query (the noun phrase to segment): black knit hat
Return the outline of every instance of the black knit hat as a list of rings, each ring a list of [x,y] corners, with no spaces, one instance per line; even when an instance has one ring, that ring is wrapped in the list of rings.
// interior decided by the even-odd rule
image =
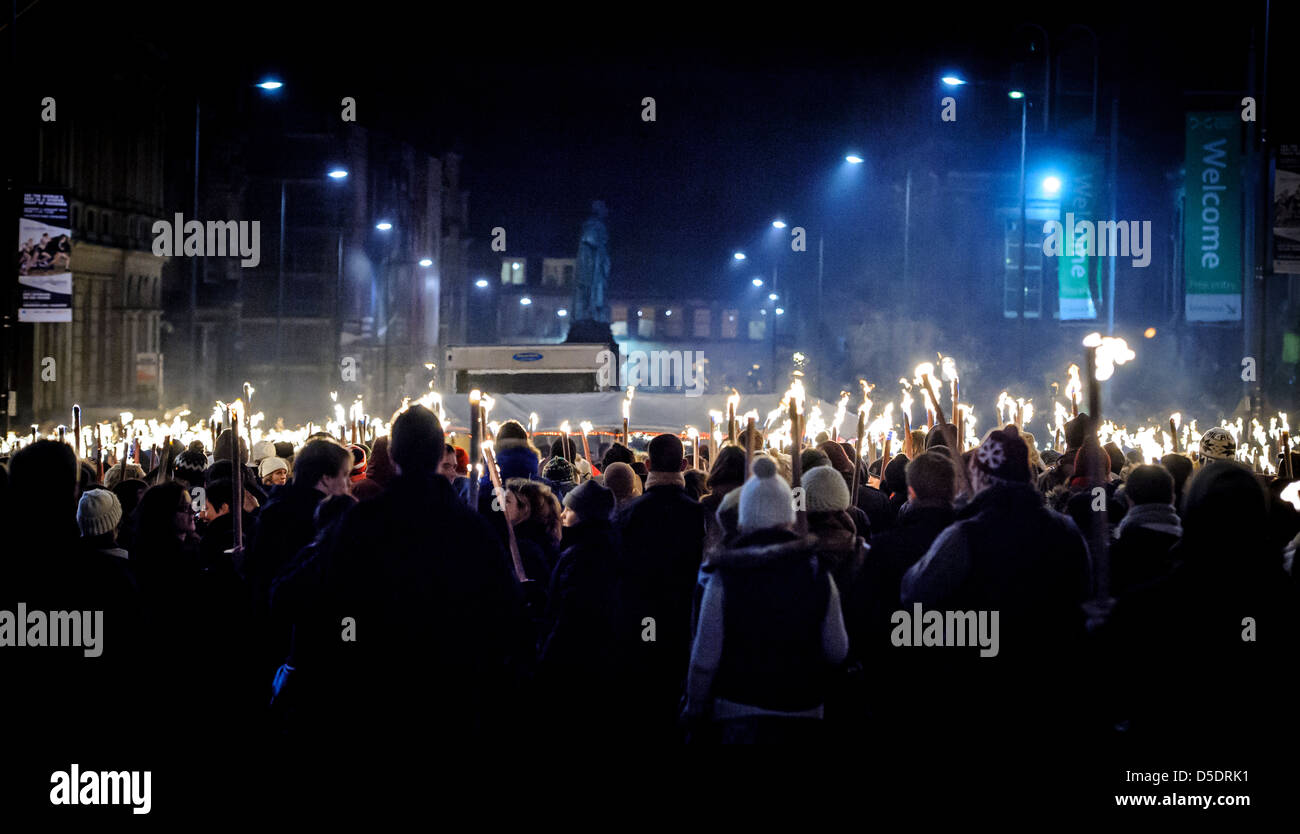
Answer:
[[[682,442],[676,435],[666,434],[661,434],[651,440],[648,449],[651,471],[668,472],[681,472],[681,464],[684,458],[684,452]]]
[[[571,483],[575,481],[573,466],[566,458],[557,456],[547,460],[542,472],[543,477],[558,484]]]
[[[588,522],[608,519],[615,506],[614,492],[594,481],[586,481],[568,493],[564,498],[563,505],[577,514],[582,522]]]
[[[188,450],[179,455],[176,460],[174,473],[176,477],[183,479],[192,486],[202,486],[205,481],[204,473],[208,465],[205,456],[200,452]]]
[[[1009,425],[1004,429],[992,431],[980,446],[975,450],[974,465],[988,475],[1008,482],[1028,482],[1030,478],[1028,447],[1015,425]]]
[[[908,460],[905,454],[900,453],[893,457],[885,467],[885,472],[882,485],[882,489],[890,493],[906,492],[906,479],[905,472]]]

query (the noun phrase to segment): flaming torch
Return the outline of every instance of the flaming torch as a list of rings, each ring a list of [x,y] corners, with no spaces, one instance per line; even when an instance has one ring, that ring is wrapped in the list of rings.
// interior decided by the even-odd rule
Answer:
[[[482,451],[496,498],[502,502],[506,500],[498,467],[493,452],[493,444],[489,441],[482,444]],[[519,553],[518,546],[513,527],[507,517],[505,525],[507,530],[509,548],[517,579],[522,583],[527,580]],[[504,502],[501,509],[504,513]]]
[[[935,422],[942,424],[946,423],[946,419],[932,381],[934,367],[932,363],[922,363],[915,368],[916,383],[923,385],[923,390],[927,396],[927,408],[933,408],[934,416],[929,425],[932,429]]]
[[[733,388],[732,393],[727,400],[727,440],[733,443],[736,441],[736,413],[740,398],[739,393]]]
[[[472,468],[470,482],[470,499],[469,504],[472,509],[477,507],[478,491],[482,468],[481,458],[482,432],[481,401],[481,390],[475,389],[469,393],[469,417],[470,439],[469,458]]]
[[[233,518],[233,528],[234,542],[230,553],[236,566],[240,568],[242,561],[243,542],[242,527],[243,505],[243,465],[240,459],[239,448],[239,428],[240,414],[245,410],[242,401],[236,400],[229,410],[232,430],[232,476],[231,480],[232,494],[230,511]]]
[[[622,433],[623,437],[623,445],[630,447],[629,434],[630,405],[634,395],[635,386],[629,386],[624,400],[622,406],[622,411],[623,429]]]
[[[593,430],[593,424],[586,420],[580,422],[579,426],[582,434],[582,440],[584,451],[583,455],[590,465],[591,457],[589,447],[588,434]]]
[[[959,378],[954,358],[950,356],[940,356],[941,379],[949,383],[952,413],[954,421],[959,421]],[[959,426],[958,435],[960,439],[961,434]]]
[[[1079,399],[1082,388],[1078,366],[1072,363],[1067,370],[1068,378],[1065,393],[1071,404],[1071,417],[1078,417],[1078,412]]]
[[[702,469],[700,457],[700,443],[698,430],[692,426],[687,426],[686,429],[687,436],[693,447],[694,458],[693,456],[694,469],[698,471]]]

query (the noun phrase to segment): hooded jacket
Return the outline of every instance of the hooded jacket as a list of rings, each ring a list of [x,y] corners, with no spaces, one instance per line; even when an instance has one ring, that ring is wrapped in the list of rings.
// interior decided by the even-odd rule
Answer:
[[[833,670],[847,657],[848,644],[835,582],[816,557],[817,537],[799,535],[785,528],[768,528],[739,537],[732,547],[714,554],[701,571],[704,589],[691,658],[687,697],[692,710],[710,709],[715,719],[763,715],[821,717]]]

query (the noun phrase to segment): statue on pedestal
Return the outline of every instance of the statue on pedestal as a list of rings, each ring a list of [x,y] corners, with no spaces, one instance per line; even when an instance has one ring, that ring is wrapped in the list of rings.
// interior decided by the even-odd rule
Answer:
[[[610,311],[606,296],[610,271],[610,260],[608,252],[608,232],[605,222],[608,213],[604,201],[597,200],[592,203],[592,215],[583,223],[576,262],[574,299],[570,313],[571,323],[569,341],[608,341]],[[592,339],[587,338],[575,339],[575,334],[607,334],[600,338]]]

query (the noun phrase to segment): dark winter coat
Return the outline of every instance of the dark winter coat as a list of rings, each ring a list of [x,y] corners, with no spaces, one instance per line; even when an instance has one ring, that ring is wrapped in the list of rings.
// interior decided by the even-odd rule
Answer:
[[[875,537],[856,581],[845,589],[845,615],[852,653],[861,659],[868,652],[889,646],[890,616],[900,608],[900,586],[904,575],[927,552],[934,541],[954,520],[955,512],[950,506],[910,505],[900,515],[897,527]]]
[[[882,532],[894,526],[897,508],[891,506],[888,496],[879,489],[861,484],[859,488],[856,504],[867,516],[870,522],[870,530],[872,534]]]
[[[542,583],[543,588],[549,585],[552,573],[559,558],[559,548],[548,529],[538,521],[531,518],[515,526],[515,536],[527,578]]]
[[[1080,606],[1091,593],[1091,569],[1083,537],[1072,520],[1043,506],[1042,498],[1030,484],[1003,483],[982,490],[934,542],[927,554],[906,573],[901,584],[901,602],[906,606],[918,601],[930,609],[975,610],[1000,610],[1002,629],[1009,638],[1000,649],[1003,654],[1016,652],[1016,644],[1024,639],[1026,645],[1062,645],[1079,637],[1084,623]]]
[[[643,495],[619,507],[614,517],[621,543],[616,632],[628,698],[633,701],[639,727],[653,737],[674,727],[690,653],[692,606],[697,575],[702,560],[705,529],[704,509],[679,486],[670,484],[649,487]],[[654,628],[655,640],[641,639],[649,626]]]
[[[249,582],[255,604],[259,611],[265,612],[271,584],[304,546],[311,542],[315,536],[314,514],[317,506],[327,496],[313,486],[293,482],[277,492],[274,499],[261,508],[257,523],[256,538],[251,551],[245,558],[244,573]]]
[[[569,714],[574,718],[584,709],[607,705],[612,698],[614,647],[614,595],[616,590],[618,549],[615,531],[608,519],[582,522],[566,530],[566,546],[551,577],[548,596],[548,612],[551,629],[544,639],[538,665],[537,677],[546,695],[562,708],[576,708]]]
[[[1294,700],[1278,697],[1294,689],[1294,661],[1298,647],[1296,584],[1282,571],[1280,558],[1244,565],[1264,553],[1275,555],[1262,536],[1244,535],[1228,549],[1215,542],[1208,548],[1189,533],[1169,554],[1177,566],[1167,575],[1121,595],[1107,624],[1098,633],[1099,650],[1106,663],[1099,667],[1113,673],[1106,690],[1110,698],[1109,723],[1123,724],[1131,738],[1161,745],[1195,744],[1195,751],[1218,752],[1264,749],[1262,745],[1294,743],[1297,727]]]
[[[1084,692],[1082,654],[1085,620],[1082,604],[1091,594],[1091,569],[1086,543],[1072,520],[1045,507],[1034,485],[1027,483],[1000,483],[981,490],[957,515],[956,522],[941,533],[924,556],[905,574],[900,589],[901,610],[915,616],[915,603],[924,611],[983,612],[990,635],[996,635],[998,654],[985,657],[968,639],[967,648],[901,647],[912,663],[923,659],[926,667],[910,681],[909,702],[894,705],[901,710],[915,710],[911,730],[935,738],[964,738],[971,742],[995,739],[1034,739],[1049,731],[1061,738],[1075,738],[1082,730]],[[962,710],[947,709],[955,692],[961,693]],[[997,612],[997,631],[991,631]]]
[[[1111,594],[1118,597],[1138,587],[1168,575],[1174,568],[1172,551],[1181,539],[1181,524],[1172,505],[1147,504],[1132,507],[1118,529],[1118,538],[1110,544],[1109,551]]]
[[[816,554],[820,562],[831,574],[835,580],[837,587],[847,589],[851,586],[862,565],[870,548],[858,531],[851,514],[846,511],[809,513],[807,517],[809,532],[817,538]]]
[[[350,617],[355,625],[355,640],[340,640],[341,628],[317,656],[328,655],[321,672],[329,678],[325,687],[337,708],[333,725],[347,740],[366,740],[387,746],[398,740],[467,742],[510,733],[508,706],[513,698],[512,662],[521,651],[531,654],[519,590],[507,556],[485,521],[458,501],[448,480],[432,472],[403,474],[391,480],[382,495],[352,508],[343,518],[329,556],[329,609],[335,625]]]

